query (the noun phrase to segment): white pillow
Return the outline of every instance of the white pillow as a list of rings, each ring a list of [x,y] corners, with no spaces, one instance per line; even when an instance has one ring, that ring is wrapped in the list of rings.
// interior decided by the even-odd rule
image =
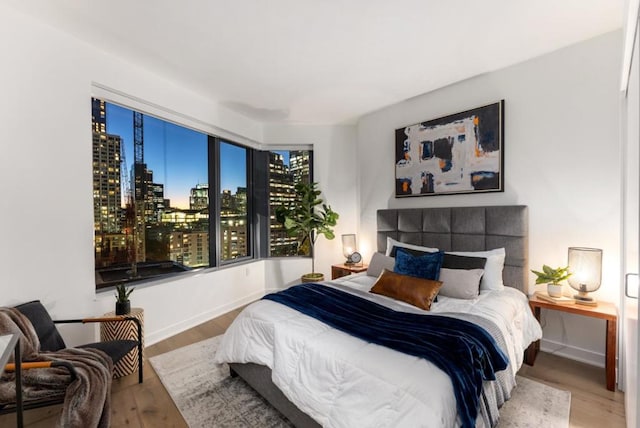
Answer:
[[[481,257],[487,259],[485,265],[484,274],[480,283],[480,290],[500,290],[504,289],[504,286],[502,278],[502,273],[505,261],[506,253],[504,247],[492,250],[479,252],[447,252],[450,254],[472,257]]]
[[[471,270],[441,268],[438,280],[443,283],[438,293],[440,295],[462,299],[473,299],[479,296],[479,285],[484,272],[484,269],[469,269]]]
[[[433,248],[421,246],[413,244],[404,243],[391,238],[387,236],[387,243],[385,255],[390,256],[393,246],[398,247],[412,249],[421,251],[426,252],[437,252],[440,250],[437,248]]]

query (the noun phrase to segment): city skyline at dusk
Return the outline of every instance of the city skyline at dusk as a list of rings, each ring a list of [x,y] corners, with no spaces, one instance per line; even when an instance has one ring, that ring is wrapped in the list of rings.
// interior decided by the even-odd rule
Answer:
[[[249,211],[254,189],[248,188],[248,162],[254,149],[234,143],[97,99],[92,99],[93,157],[94,243],[97,288],[107,287],[118,281],[131,281],[203,267],[252,256]],[[268,157],[269,185],[268,192],[269,218],[269,254],[277,256],[298,255],[299,249],[295,237],[291,237],[275,219],[274,208],[293,201],[296,182],[310,180],[310,151],[271,151]],[[216,149],[219,159],[209,162],[209,151]],[[212,242],[220,247],[211,261]],[[220,186],[206,179],[210,176],[220,178]],[[210,218],[216,221],[212,239]],[[211,212],[210,199],[217,201]]]
[[[170,200],[172,208],[189,209],[189,192],[200,183],[210,185],[208,178],[208,136],[204,133],[197,131],[145,114],[143,122],[144,162],[149,170],[153,171],[153,181],[164,185],[164,197]],[[106,103],[106,133],[121,136],[127,169],[129,174],[134,161],[133,110],[110,103]],[[221,190],[229,190],[234,194],[238,187],[246,187],[246,162],[244,162],[246,149],[230,144],[220,144],[221,165]],[[234,166],[226,169],[224,164]]]

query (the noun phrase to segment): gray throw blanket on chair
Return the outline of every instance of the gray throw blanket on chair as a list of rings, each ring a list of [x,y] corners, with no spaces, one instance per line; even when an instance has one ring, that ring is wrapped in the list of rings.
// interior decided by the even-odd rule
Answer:
[[[110,427],[110,407],[111,385],[113,374],[113,364],[110,358],[100,350],[71,348],[53,352],[41,352],[39,340],[31,323],[24,315],[14,308],[0,308],[0,334],[20,334],[21,353],[23,362],[60,360],[72,363],[76,370],[78,376],[72,383],[66,369],[62,368],[36,368],[22,371],[23,398],[25,401],[64,398],[64,402],[58,426],[65,427]],[[15,403],[15,374],[8,372],[0,376],[0,404]]]

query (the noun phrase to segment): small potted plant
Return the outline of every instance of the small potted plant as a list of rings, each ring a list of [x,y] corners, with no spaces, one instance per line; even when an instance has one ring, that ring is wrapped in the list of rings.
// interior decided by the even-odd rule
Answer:
[[[131,309],[129,297],[134,289],[126,286],[123,282],[115,286],[116,293],[115,294],[116,299],[115,312],[116,315],[125,315],[129,314]]]
[[[536,276],[537,274],[536,284],[547,284],[547,291],[550,297],[562,297],[562,286],[560,282],[570,277],[572,273],[568,272],[569,267],[559,267],[555,269],[552,268],[547,265],[543,265],[542,272],[533,270],[532,271]]]

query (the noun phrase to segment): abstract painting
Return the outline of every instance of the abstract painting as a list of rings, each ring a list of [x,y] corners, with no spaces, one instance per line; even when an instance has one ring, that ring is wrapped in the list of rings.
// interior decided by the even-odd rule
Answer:
[[[496,103],[397,129],[395,133],[395,197],[424,196],[485,192],[499,192],[504,190],[503,162],[504,100]]]

